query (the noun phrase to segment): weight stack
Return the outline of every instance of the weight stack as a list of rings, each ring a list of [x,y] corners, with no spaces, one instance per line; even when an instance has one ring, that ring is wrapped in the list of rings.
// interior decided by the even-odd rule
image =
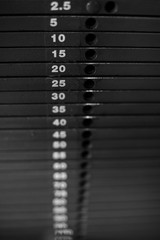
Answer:
[[[160,234],[160,86],[160,0],[80,0],[55,0],[0,0],[0,240],[133,240],[160,240]]]

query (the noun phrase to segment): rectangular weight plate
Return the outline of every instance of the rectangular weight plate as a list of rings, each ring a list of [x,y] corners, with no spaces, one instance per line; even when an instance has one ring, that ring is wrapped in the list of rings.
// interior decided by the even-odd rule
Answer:
[[[18,63],[14,64],[12,63],[0,64],[0,77],[25,77],[29,76],[34,77],[43,77],[50,76],[54,77],[75,76],[90,76],[88,75],[97,76],[137,76],[135,77],[144,76],[160,76],[160,63],[113,63],[107,62],[109,63],[93,63],[90,68],[89,64],[81,63],[80,64],[74,63],[68,63],[64,64],[56,63],[51,64],[39,63],[21,63],[23,64]],[[92,72],[89,71],[94,71]]]
[[[85,126],[84,120],[85,118],[79,117],[81,118],[69,117],[57,117],[53,116],[55,117],[34,117],[4,118],[0,119],[1,126],[0,129],[49,129],[47,128],[52,129],[56,132],[56,125],[53,124],[60,123],[61,119],[65,119],[66,123],[66,128],[84,128]],[[92,116],[85,119],[91,119],[91,124],[89,120],[89,127],[98,128],[130,128],[134,127],[137,128],[141,128],[145,126],[145,128],[149,127],[153,127],[158,128],[160,125],[159,121],[160,117],[158,116],[125,116],[103,117],[103,118],[100,116],[96,117],[92,117]],[[63,124],[62,126],[58,126],[62,129],[64,128]]]
[[[60,97],[59,93],[49,91],[37,92],[38,91],[32,92],[1,92],[0,97],[0,104],[21,104],[28,103],[26,104],[36,103],[40,104],[48,103],[52,103],[53,105],[58,104],[58,103],[63,105],[65,103],[88,103],[86,102],[95,103],[159,103],[160,101],[160,91],[158,90],[149,91],[139,90],[122,90],[124,91],[116,90],[110,90],[106,91],[93,91],[83,92],[76,91],[68,92],[67,92],[63,95],[64,97],[63,101]],[[88,99],[86,94],[91,94],[91,97]]]
[[[121,141],[123,140],[106,141],[100,140],[102,141],[96,141],[92,140],[92,142],[87,149],[91,151],[94,149],[95,150],[101,150],[105,149],[109,150],[122,149],[145,149],[160,148],[160,139],[155,139],[157,140],[131,140]],[[27,141],[23,138],[23,142],[18,139],[15,140],[9,141],[4,142],[6,141],[1,142],[0,147],[0,151],[7,151],[5,152],[12,151],[30,151],[34,150],[37,151],[42,150],[47,151],[47,150],[51,151],[52,149],[56,150],[57,149],[52,147],[55,141],[53,139],[53,143],[44,139],[43,141],[30,141],[32,140]],[[83,142],[82,140],[82,144],[77,141],[68,141],[66,149],[65,147],[65,151],[76,150],[82,150],[83,146],[82,147]]]
[[[64,63],[69,62],[74,63],[76,58],[76,62],[95,62],[93,61],[100,62],[128,62],[126,63],[135,62],[149,62],[153,63],[160,62],[160,49],[154,48],[96,48],[66,48],[64,47],[60,48],[56,48],[0,48],[0,63],[6,63],[10,62],[15,63],[22,63],[26,62],[37,63],[45,62],[50,63],[50,62],[55,63]]]
[[[105,47],[147,47],[151,48],[160,47],[160,33],[136,33],[132,32],[128,33],[124,32],[107,32],[103,33],[97,32],[98,33],[92,32],[88,33],[88,32],[81,33],[69,32],[40,32],[25,32],[21,33],[17,32],[8,32],[6,33],[0,33],[0,47],[89,47],[93,46],[96,47],[100,46]],[[93,34],[92,37],[88,34]],[[93,41],[93,35],[95,36]]]
[[[149,149],[139,148],[141,149],[126,149],[102,150],[92,150],[92,154],[93,158],[102,159],[126,159],[131,157],[134,158],[152,158],[152,157],[156,158],[160,157],[160,150],[159,148],[155,148]],[[25,161],[23,160],[30,161],[34,160],[41,161],[48,160],[52,158],[53,149],[52,151],[46,151],[46,152],[42,150],[43,151],[10,151],[6,154],[5,152],[0,152],[0,159],[3,159],[3,161]],[[67,159],[81,159],[81,151],[74,150],[71,150],[67,151]],[[50,171],[51,177],[53,173],[53,172],[52,168]],[[75,171],[75,175],[77,174]],[[71,173],[70,176],[71,178]],[[0,177],[1,179],[1,174]]]
[[[94,12],[100,14],[112,14],[113,16],[115,10],[115,14],[122,15],[142,15],[155,16],[159,16],[160,6],[160,5],[159,1],[153,0],[142,0],[140,5],[139,0],[131,1],[118,0],[116,1],[117,5],[117,8],[113,9],[113,13],[111,12],[107,12],[105,9],[106,0],[100,0],[98,1],[98,5],[97,7],[93,7],[93,11],[92,9],[92,5],[91,4],[91,9],[87,4],[86,0],[77,1],[73,0],[69,1],[69,4],[64,4],[65,1],[61,0],[55,2],[57,2],[56,4],[52,4],[53,0],[1,0],[0,5],[0,14],[3,15],[7,15],[11,14],[14,15],[21,14],[19,15],[34,14],[36,15],[43,14],[60,15],[65,14],[69,15],[76,14],[80,15],[83,14],[93,14]]]
[[[77,78],[72,77],[58,78],[54,77],[50,78],[40,77],[20,77],[16,78],[10,77],[5,77],[0,79],[0,92],[3,91],[39,91],[50,90],[59,92],[60,91],[85,90],[89,89],[96,90],[138,90],[138,89],[143,90],[160,90],[160,77],[75,77]]]
[[[96,129],[90,128],[91,136],[88,140],[95,141],[99,141],[103,140],[105,141],[110,140],[108,141],[117,140],[134,140],[138,141],[138,139],[143,141],[146,140],[156,140],[158,141],[160,137],[159,132],[159,128],[150,128],[146,129],[140,128],[134,128],[122,129],[118,128],[116,129],[112,128],[109,132],[109,129],[101,129],[103,128]],[[27,141],[42,141],[45,139],[48,141],[56,141],[57,138],[53,138],[53,134],[62,130],[60,129],[52,130],[44,129],[38,130],[40,129],[15,129],[11,130],[7,129],[8,130],[1,130],[0,133],[0,142],[5,141],[7,141],[6,135],[11,141],[15,141],[18,139],[22,141],[25,139]],[[87,129],[69,129],[65,129],[67,137],[67,140],[72,141],[82,141],[83,132],[87,131]],[[86,140],[84,137],[84,141]],[[47,167],[47,162],[46,165]]]
[[[68,31],[81,32],[86,31],[90,32],[92,28],[86,21],[91,18],[88,16],[80,16],[76,15],[68,16],[58,16],[52,15],[50,16],[6,16],[1,16],[0,31],[5,32],[26,32],[24,31],[31,32],[40,31],[47,32],[52,31],[50,32],[61,31]],[[94,32],[101,31],[105,32],[109,31],[122,32],[151,32],[156,33],[160,32],[160,21],[159,17],[148,17],[142,16],[137,17],[125,16],[126,17],[118,16],[103,16],[91,15],[96,21],[94,28]]]
[[[157,116],[157,120],[160,113],[160,103],[111,103],[103,104],[105,103],[98,104],[94,103],[86,104],[80,104],[74,103],[72,104],[58,104],[54,105],[50,104],[17,104],[5,105],[7,104],[0,105],[0,116],[3,117],[37,117],[35,116],[44,117],[49,117],[47,116],[58,117],[72,117],[72,116],[84,118],[86,116],[100,117],[103,118],[106,116],[109,118],[110,114],[112,117],[117,115],[123,117],[121,116],[126,116],[129,120],[131,116],[140,119],[138,116],[142,116],[147,117],[153,118],[153,122],[155,120],[154,117]],[[65,107],[65,111],[63,114],[59,111],[61,106]],[[55,113],[52,111],[54,110],[58,111]],[[88,106],[90,108],[87,110]],[[77,117],[77,121],[79,121],[78,119]]]

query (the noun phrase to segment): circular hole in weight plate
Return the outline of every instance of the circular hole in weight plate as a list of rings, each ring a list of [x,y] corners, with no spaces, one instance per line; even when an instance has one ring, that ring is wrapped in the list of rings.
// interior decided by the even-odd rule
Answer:
[[[95,29],[97,26],[97,22],[95,18],[88,18],[85,23],[86,28],[91,29]]]
[[[81,155],[83,157],[81,158],[87,159],[91,157],[89,156],[91,156],[89,151],[83,151]]]
[[[89,34],[87,34],[85,39],[87,44],[90,45],[92,45],[96,43],[97,42],[97,38],[95,34],[91,33]]]
[[[82,146],[83,148],[87,148],[91,147],[91,142],[88,140],[86,140],[82,142]]]
[[[82,180],[81,182],[80,180],[80,187],[85,187],[86,186],[88,182],[86,180]]]
[[[88,60],[95,60],[97,58],[97,54],[95,50],[93,49],[88,49],[85,54],[85,58]]]
[[[95,66],[93,65],[87,65],[84,70],[85,74],[90,75],[95,74],[96,70]]]
[[[86,179],[88,176],[88,172],[86,170],[81,173],[80,174],[80,178],[82,179]]]
[[[88,163],[87,161],[83,161],[81,164],[81,169],[85,170],[86,169],[87,169],[89,164]],[[83,179],[82,181],[84,181]]]
[[[87,115],[91,113],[92,111],[92,106],[88,105],[87,105],[83,107],[83,113]]]
[[[82,138],[87,139],[88,139],[92,136],[92,132],[90,130],[86,130],[82,132]]]
[[[85,92],[83,96],[84,100],[89,101],[91,101],[92,100],[94,96],[93,92]]]
[[[95,84],[94,80],[90,79],[87,79],[84,83],[84,87],[87,89],[92,89],[95,85]]]
[[[90,14],[98,13],[100,11],[100,7],[101,7],[99,2],[95,0],[91,0],[93,1],[89,1],[86,5],[86,8],[87,12],[92,13]]]
[[[93,124],[93,120],[89,118],[87,118],[83,120],[83,126],[85,127],[89,127]]]
[[[113,1],[109,1],[105,4],[105,8],[106,12],[110,13],[114,13],[117,12],[118,8],[117,4]]]

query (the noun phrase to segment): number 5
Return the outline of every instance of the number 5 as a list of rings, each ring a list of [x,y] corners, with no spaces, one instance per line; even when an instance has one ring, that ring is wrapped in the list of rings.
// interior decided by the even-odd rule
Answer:
[[[71,8],[71,2],[67,1],[65,1],[63,5],[64,10],[70,10]]]
[[[58,25],[57,18],[51,18],[50,21],[50,26],[52,27],[56,27]]]

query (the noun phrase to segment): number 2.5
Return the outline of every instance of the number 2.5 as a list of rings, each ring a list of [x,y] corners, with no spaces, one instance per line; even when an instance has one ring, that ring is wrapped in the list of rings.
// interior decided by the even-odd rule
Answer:
[[[52,3],[51,1],[51,11],[57,11],[61,10],[59,11],[64,10],[66,11],[71,10],[71,2],[69,1],[64,1],[62,6],[59,6],[59,3],[57,1],[53,1]]]

